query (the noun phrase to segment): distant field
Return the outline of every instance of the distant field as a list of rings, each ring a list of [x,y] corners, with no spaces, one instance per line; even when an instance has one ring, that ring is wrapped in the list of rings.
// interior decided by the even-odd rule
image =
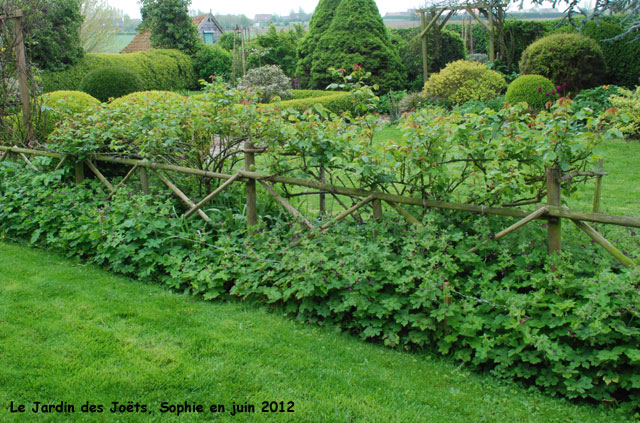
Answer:
[[[134,38],[135,34],[131,33],[132,34],[119,34],[115,35],[111,43],[107,47],[94,52],[99,53],[118,53],[126,46],[130,43],[133,38]]]

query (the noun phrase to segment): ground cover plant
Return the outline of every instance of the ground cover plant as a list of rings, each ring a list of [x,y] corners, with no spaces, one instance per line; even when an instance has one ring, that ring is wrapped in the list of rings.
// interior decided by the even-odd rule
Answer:
[[[208,302],[170,292],[160,286],[138,283],[76,260],[0,241],[0,364],[4,370],[0,374],[0,421],[15,418],[7,412],[10,400],[31,407],[34,400],[65,400],[78,408],[88,400],[110,407],[112,401],[137,401],[153,409],[149,416],[131,415],[138,421],[209,421],[211,413],[173,415],[158,413],[161,402],[185,400],[203,404],[255,403],[258,410],[263,400],[294,401],[294,413],[228,415],[228,408],[221,421],[272,422],[276,421],[317,422],[355,421],[366,422],[444,421],[465,423],[470,421],[519,422],[622,422],[627,420],[611,408],[576,405],[465,370],[442,359],[422,354],[408,354],[361,342],[330,327],[322,328],[291,321],[252,303]],[[124,415],[102,414],[26,415],[20,420],[47,422],[68,418],[77,421],[104,421]]]

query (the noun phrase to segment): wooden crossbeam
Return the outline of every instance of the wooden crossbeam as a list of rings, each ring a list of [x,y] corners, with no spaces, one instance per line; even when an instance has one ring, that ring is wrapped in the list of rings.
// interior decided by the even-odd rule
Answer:
[[[191,208],[195,208],[195,205],[181,190],[165,177],[162,173],[157,171],[154,169],[153,171],[156,176],[179,198],[186,204]],[[206,222],[210,222],[211,220],[207,214],[202,211],[203,210],[198,209],[197,212]]]
[[[601,235],[593,228],[589,225],[584,222],[574,219],[570,219],[573,223],[590,237],[598,244],[601,246],[623,265],[629,267],[633,267],[638,265],[625,255],[605,238]]]
[[[524,218],[515,223],[504,230],[496,234],[493,238],[497,240],[513,232],[535,219],[537,219],[548,212],[548,207],[544,206],[533,212]],[[475,252],[482,246],[489,242],[485,240],[479,245],[468,251],[471,253]]]
[[[241,176],[240,173],[235,173],[231,178],[227,180],[217,188],[211,193],[204,198],[198,203],[193,206],[189,211],[185,213],[184,218],[188,218],[200,209],[204,205],[212,199],[219,193]]]
[[[54,169],[54,172],[60,169],[61,167],[67,159],[68,157],[68,155],[64,155],[60,161],[58,163]]]
[[[438,27],[438,31],[441,31],[444,27],[450,18],[455,14],[455,10],[451,10],[439,24]]]
[[[134,172],[138,167],[138,165],[134,165],[120,182],[114,189],[106,198],[106,200],[110,200],[113,195],[118,191],[118,189],[122,187],[126,182],[133,174]]]
[[[19,153],[20,156],[33,171],[38,172],[39,172],[39,169],[32,164],[28,158],[24,153]]]
[[[403,217],[407,220],[408,223],[415,225],[421,225],[421,222],[405,209],[398,204],[392,201],[385,200],[386,203],[390,206]]]
[[[109,182],[93,163],[89,160],[86,160],[85,162],[89,168],[98,178],[107,188],[111,193],[114,193],[115,191],[114,187]]]
[[[475,20],[481,24],[488,30],[490,30],[491,29],[489,24],[481,19],[470,7],[466,7],[465,9]]]
[[[0,156],[0,162],[2,162],[6,160],[9,156],[10,152],[9,150],[3,152],[2,156]]]
[[[300,221],[303,226],[310,230],[313,230],[313,225],[294,207],[274,190],[273,186],[261,180],[257,180],[286,210]]]
[[[324,224],[318,229],[324,230],[336,223],[342,220],[346,217],[375,199],[375,195],[370,195],[353,206],[347,210],[341,213],[335,218],[331,221]]]
[[[445,10],[443,9],[436,13],[436,14],[432,20],[424,27],[420,34],[420,37],[425,37],[427,33],[433,26],[444,12]]]

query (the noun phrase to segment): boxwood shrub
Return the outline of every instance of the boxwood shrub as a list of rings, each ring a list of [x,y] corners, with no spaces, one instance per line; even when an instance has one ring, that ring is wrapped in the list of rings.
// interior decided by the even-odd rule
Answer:
[[[88,54],[75,65],[62,72],[43,72],[43,90],[47,92],[59,90],[77,90],[83,78],[94,69],[107,66],[117,66],[125,68],[135,73],[142,82],[142,90],[184,90],[194,88],[197,84],[192,61],[189,56],[177,50],[163,49],[154,49],[140,52],[123,54]]]
[[[114,66],[109,66],[95,69],[87,74],[80,84],[80,90],[91,95],[104,103],[111,98],[118,98],[130,93],[138,91],[142,88],[142,83],[136,74],[126,68]]]
[[[542,109],[547,101],[551,100],[555,100],[556,96],[551,97],[551,93],[556,91],[552,82],[546,77],[539,75],[521,75],[512,82],[508,87],[506,94],[505,101],[511,104],[515,104],[519,102],[526,102],[532,109],[537,110]]]
[[[351,99],[350,93],[346,92],[328,92],[331,94],[317,97],[311,97],[282,101],[279,103],[279,107],[283,109],[292,108],[299,111],[303,111],[317,104],[320,104],[329,110],[335,113],[340,113],[346,111],[355,112],[355,105]]]

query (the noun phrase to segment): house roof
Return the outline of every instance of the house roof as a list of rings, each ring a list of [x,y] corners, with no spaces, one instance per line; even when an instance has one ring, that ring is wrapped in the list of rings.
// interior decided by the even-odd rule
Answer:
[[[152,49],[151,40],[150,41],[151,33],[150,29],[142,32],[138,32],[132,40],[120,53],[131,53],[140,51],[144,51]],[[207,16],[211,15],[213,22],[217,26],[221,33],[223,33],[223,29],[212,14],[206,14],[198,16],[192,18],[192,21],[196,27],[200,26]]]

